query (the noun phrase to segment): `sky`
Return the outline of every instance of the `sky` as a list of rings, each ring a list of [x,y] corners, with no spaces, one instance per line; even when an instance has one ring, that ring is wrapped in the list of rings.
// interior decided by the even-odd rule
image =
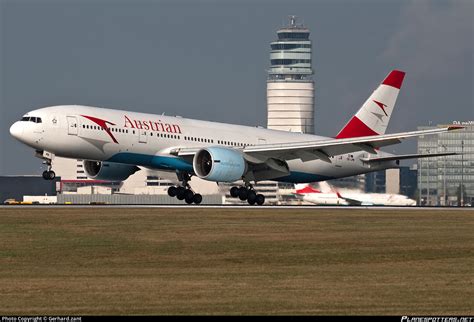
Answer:
[[[407,73],[387,133],[415,130],[418,125],[447,124],[457,121],[474,120],[474,2],[469,0],[410,1],[344,0],[282,1],[257,0],[247,1],[223,0],[219,1],[93,0],[0,0],[0,175],[17,174],[39,174],[43,171],[41,160],[34,157],[34,151],[10,137],[9,126],[27,111],[51,105],[78,104],[170,115],[245,125],[266,125],[266,82],[269,63],[270,42],[276,39],[276,30],[288,24],[288,15],[294,15],[310,29],[313,46],[313,63],[315,86],[315,133],[333,137],[392,69],[401,69]],[[385,149],[388,153],[416,153],[416,138]]]

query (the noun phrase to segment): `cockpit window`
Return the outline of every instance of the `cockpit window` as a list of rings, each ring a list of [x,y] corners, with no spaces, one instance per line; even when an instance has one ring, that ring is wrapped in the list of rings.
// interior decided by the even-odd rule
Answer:
[[[25,116],[21,118],[21,121],[24,121],[38,123],[42,123],[42,119],[39,117],[35,117]]]

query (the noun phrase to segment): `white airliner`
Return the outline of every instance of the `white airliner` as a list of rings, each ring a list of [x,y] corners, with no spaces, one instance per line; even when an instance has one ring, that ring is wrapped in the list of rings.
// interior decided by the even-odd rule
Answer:
[[[344,205],[357,206],[370,205],[393,206],[416,206],[416,201],[403,195],[397,194],[369,193],[364,193],[359,191],[349,190],[342,191],[332,187],[327,182],[319,182],[320,190],[315,189],[310,185],[295,185],[295,195],[302,200],[319,205]]]
[[[252,182],[267,180],[295,183],[317,182],[396,167],[401,159],[446,155],[453,153],[422,155],[394,155],[383,152],[378,148],[398,143],[407,138],[439,133],[460,128],[459,126],[392,134],[385,134],[405,73],[395,70],[389,74],[335,138],[273,130],[261,128],[196,120],[183,118],[85,106],[65,105],[41,108],[29,112],[11,126],[10,132],[13,137],[36,150],[36,156],[45,160],[48,169],[42,174],[45,179],[53,179],[55,175],[51,168],[51,160],[56,156],[78,159],[84,159],[84,170],[89,178],[107,180],[125,180],[142,167],[152,169],[176,172],[180,184],[169,189],[169,195],[190,203],[200,204],[202,196],[191,189],[189,182],[192,176],[215,182],[232,182],[243,180],[245,186],[231,188],[231,195],[252,204],[264,204],[264,196],[254,190]]]

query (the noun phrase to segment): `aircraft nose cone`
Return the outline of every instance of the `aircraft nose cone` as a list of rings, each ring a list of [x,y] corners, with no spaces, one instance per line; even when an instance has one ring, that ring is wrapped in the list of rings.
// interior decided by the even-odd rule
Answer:
[[[15,122],[10,128],[10,133],[14,138],[19,139],[23,133],[23,129],[19,122]]]

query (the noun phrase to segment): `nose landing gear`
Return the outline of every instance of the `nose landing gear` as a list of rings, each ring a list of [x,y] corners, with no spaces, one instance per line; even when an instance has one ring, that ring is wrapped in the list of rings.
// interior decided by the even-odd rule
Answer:
[[[50,170],[49,170],[42,172],[43,179],[47,180],[51,180],[55,179],[56,175],[54,171]]]
[[[43,152],[41,156],[41,157],[44,161],[43,160],[43,164],[46,164],[47,168],[47,170],[46,170],[42,173],[43,179],[47,180],[51,180],[55,179],[56,175],[54,171],[52,171],[52,155],[48,153]],[[37,151],[37,155],[38,157],[38,153]]]

